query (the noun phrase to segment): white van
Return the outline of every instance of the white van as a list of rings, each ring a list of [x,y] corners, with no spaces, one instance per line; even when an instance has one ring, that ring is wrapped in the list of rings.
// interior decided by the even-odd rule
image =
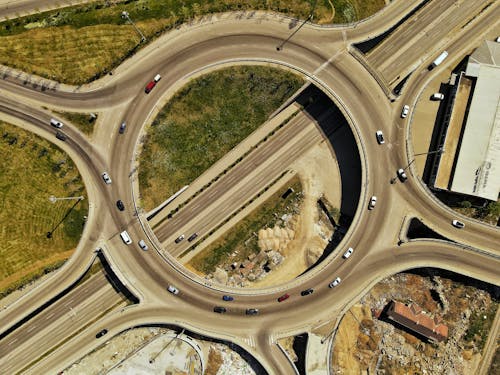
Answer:
[[[120,233],[120,235],[124,243],[128,245],[132,243],[132,241],[127,231],[124,231]]]
[[[61,128],[63,127],[63,123],[53,118],[51,118],[50,123],[53,126],[57,128]]]

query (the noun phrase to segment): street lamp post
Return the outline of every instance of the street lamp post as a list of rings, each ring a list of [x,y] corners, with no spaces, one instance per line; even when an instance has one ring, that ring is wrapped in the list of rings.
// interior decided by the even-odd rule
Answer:
[[[403,171],[406,171],[415,160],[416,157],[419,156],[432,154],[439,153],[444,153],[444,149],[443,147],[439,148],[439,149],[427,152],[416,154],[414,155],[413,159],[409,162],[407,166],[403,168]],[[398,177],[396,176],[397,177],[393,177],[390,182],[392,185],[396,181]]]
[[[66,213],[64,217],[48,232],[47,232],[46,236],[48,239],[52,238],[53,233],[58,227],[69,215],[73,209],[80,201],[84,199],[84,197],[83,196],[73,197],[68,197],[58,198],[54,196],[50,196],[49,199],[52,203],[54,203],[59,200],[76,200],[76,201],[73,205]]]
[[[141,42],[145,42],[146,41],[146,37],[144,35],[131,19],[129,16],[129,13],[125,11],[123,11],[122,14],[122,18],[124,18],[128,20],[133,26],[138,33],[140,34],[141,38]]]
[[[313,18],[313,14],[317,3],[317,0],[315,0],[312,7],[309,15],[298,28],[277,46],[276,49],[277,51],[281,51],[282,50],[284,45],[304,26],[307,22]]]

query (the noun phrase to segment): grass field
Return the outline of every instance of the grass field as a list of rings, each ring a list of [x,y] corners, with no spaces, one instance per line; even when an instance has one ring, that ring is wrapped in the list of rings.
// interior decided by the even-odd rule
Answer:
[[[197,271],[207,274],[214,271],[217,266],[245,260],[249,255],[258,253],[260,250],[258,246],[258,237],[253,234],[262,229],[275,226],[280,217],[286,214],[294,213],[294,206],[300,204],[302,197],[302,186],[299,178],[295,176],[260,206],[252,212],[227,232],[218,240],[209,246],[192,259],[187,265],[193,268]],[[286,199],[281,198],[283,194],[290,186],[295,191],[289,195]],[[238,252],[237,258],[229,255],[234,252]]]
[[[0,153],[3,157],[0,161],[0,244],[0,297],[17,287],[44,273],[61,265],[71,254],[80,239],[84,221],[83,216],[87,214],[87,201],[83,200],[78,203],[61,225],[54,230],[55,226],[60,222],[76,201],[62,200],[51,203],[48,198],[52,195],[56,197],[85,196],[84,186],[78,171],[70,158],[61,150],[42,138],[11,125],[0,122]],[[53,230],[52,238],[48,239],[46,233]]]
[[[234,67],[214,72],[194,80],[178,92],[162,110],[148,130],[140,160],[139,179],[142,202],[145,209],[149,210],[155,207],[184,186],[189,184],[235,146],[266,121],[269,115],[303,84],[303,79],[290,73],[274,68],[258,66]]]
[[[137,33],[120,15],[122,11],[126,11],[149,40],[183,23],[203,14],[236,10],[270,10],[305,19],[311,11],[312,0],[227,0],[223,1],[211,0],[137,0],[135,1],[97,1],[89,4],[70,7],[13,19],[0,23],[0,63],[12,67],[61,82],[78,85],[94,80],[106,74],[143,46]],[[341,23],[352,22],[366,17],[381,9],[385,4],[384,0],[317,0],[313,21],[320,23]]]
[[[97,119],[97,113],[95,118],[92,118],[89,113],[62,112],[55,112],[61,115],[61,119],[64,123],[64,118],[70,122],[86,135],[91,136],[93,132],[95,123]]]

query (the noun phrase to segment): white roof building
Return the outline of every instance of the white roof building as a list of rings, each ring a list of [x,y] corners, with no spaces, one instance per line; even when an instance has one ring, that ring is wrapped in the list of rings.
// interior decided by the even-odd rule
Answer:
[[[466,76],[476,77],[476,82],[463,133],[450,188],[451,191],[480,197],[496,201],[500,191],[500,43],[486,41],[470,56],[466,70]]]

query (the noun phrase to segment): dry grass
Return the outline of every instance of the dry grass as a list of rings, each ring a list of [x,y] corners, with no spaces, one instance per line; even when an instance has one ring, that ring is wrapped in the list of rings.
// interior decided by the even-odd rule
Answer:
[[[85,195],[84,187],[77,169],[69,157],[61,150],[47,141],[16,127],[0,122],[0,153],[2,157],[0,161],[0,223],[0,284],[2,293],[19,278],[28,281],[30,275],[60,263],[70,255],[71,250],[76,247],[83,228],[83,216],[88,214],[86,200],[79,202],[60,226],[55,230],[51,239],[47,239],[46,233],[54,228],[76,201],[58,201],[52,204],[48,199],[51,195],[62,197]]]

